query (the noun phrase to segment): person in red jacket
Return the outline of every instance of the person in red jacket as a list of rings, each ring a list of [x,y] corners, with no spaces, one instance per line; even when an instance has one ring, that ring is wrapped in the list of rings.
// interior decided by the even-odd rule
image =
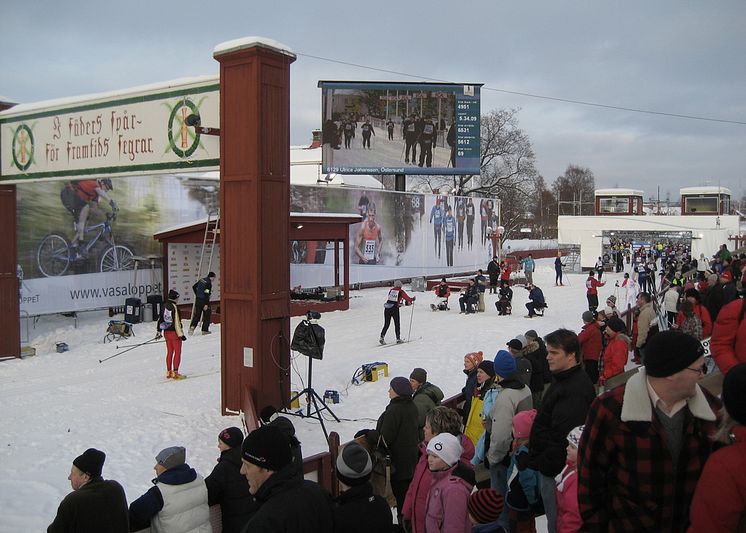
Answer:
[[[746,363],[741,363],[730,369],[724,379],[723,384],[722,397],[725,409],[731,420],[726,417],[717,435],[728,444],[711,455],[705,465],[697,484],[692,503],[690,514],[691,525],[688,531],[692,533],[707,531],[729,532],[742,531],[746,520],[746,432]]]
[[[583,325],[581,331],[578,335],[582,353],[583,363],[586,372],[594,385],[597,383],[599,375],[599,361],[602,349],[602,335],[598,324],[592,312],[586,310],[582,315]]]
[[[601,376],[599,380],[599,385],[604,385],[607,380],[612,377],[623,372],[629,357],[629,349],[631,342],[630,338],[626,334],[626,326],[623,320],[615,317],[607,322],[605,334],[609,341],[603,353],[603,368]]]
[[[587,298],[589,307],[589,311],[595,314],[598,306],[598,287],[604,286],[606,282],[601,282],[595,278],[595,272],[591,270],[588,277],[586,281],[587,294]]]
[[[695,289],[689,289],[685,291],[685,298],[692,303],[694,314],[700,319],[702,326],[702,339],[706,339],[712,335],[713,324],[708,310],[701,303],[701,297],[699,292]],[[675,322],[675,327],[679,329],[685,318],[684,312],[680,310],[677,315]]]
[[[718,315],[714,325],[710,346],[713,358],[718,367],[723,374],[727,374],[732,367],[739,363],[746,362],[746,322],[745,318],[746,312],[746,299],[742,298],[729,303],[723,307]]]
[[[438,300],[437,304],[430,304],[432,311],[443,310],[449,310],[448,303],[448,299],[451,293],[450,288],[447,282],[445,277],[443,277],[440,283],[434,287],[434,292]]]
[[[393,287],[389,292],[387,296],[387,300],[384,305],[384,318],[385,322],[381,332],[379,341],[381,345],[385,345],[385,336],[393,317],[395,327],[396,339],[397,344],[405,342],[400,335],[400,319],[399,308],[403,300],[405,305],[409,305],[415,301],[417,297],[410,297],[402,288],[402,281],[396,280]]]

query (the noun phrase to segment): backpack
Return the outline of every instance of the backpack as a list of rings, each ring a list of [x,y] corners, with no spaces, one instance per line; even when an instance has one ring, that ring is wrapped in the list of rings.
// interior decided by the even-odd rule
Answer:
[[[65,186],[60,193],[60,200],[63,205],[71,214],[75,215],[75,207],[78,197],[77,193],[73,184],[69,182],[65,184]]]
[[[703,335],[703,331],[701,319],[695,314],[685,318],[680,327],[680,331],[689,335],[697,339],[698,340],[702,340]]]

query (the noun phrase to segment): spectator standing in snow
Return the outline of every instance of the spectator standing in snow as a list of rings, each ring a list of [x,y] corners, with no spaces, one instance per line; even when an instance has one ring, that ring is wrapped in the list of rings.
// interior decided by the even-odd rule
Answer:
[[[629,352],[631,341],[626,332],[626,325],[620,318],[614,317],[607,322],[607,326],[604,333],[608,339],[608,343],[604,349],[603,354],[603,371],[598,384],[604,386],[607,380],[623,372],[629,357]]]
[[[737,364],[746,362],[746,298],[743,297],[724,306],[714,324],[711,345],[713,357],[718,367],[723,374],[727,374],[731,368]]]
[[[594,386],[597,383],[599,375],[599,361],[603,344],[601,331],[598,324],[591,311],[585,311],[582,315],[583,325],[581,331],[578,336],[581,348],[584,368]]]
[[[54,520],[47,529],[48,533],[85,533],[92,532],[129,533],[129,525],[127,503],[125,493],[118,481],[102,479],[102,471],[106,456],[104,452],[90,448],[74,459],[68,479],[73,490],[61,501]]]
[[[185,462],[186,456],[186,448],[179,446],[173,446],[162,450],[156,457],[155,471],[157,476],[153,481],[154,485],[144,494],[131,503],[129,509],[130,531],[138,531],[149,527],[154,531],[165,533],[174,533],[182,531],[191,531],[203,533],[211,533],[208,502],[208,492],[203,478]]]
[[[202,334],[206,335],[211,333],[209,329],[211,317],[210,299],[212,292],[212,284],[216,277],[215,272],[209,272],[207,276],[197,281],[192,288],[195,294],[194,315],[191,320],[189,331],[189,335],[193,334],[201,319],[202,321]]]
[[[524,258],[522,261],[523,270],[528,284],[533,284],[533,273],[535,269],[535,262],[532,256],[532,254],[528,254],[527,258]]]
[[[497,285],[499,274],[500,274],[501,266],[498,262],[497,256],[493,256],[487,267],[487,271],[489,279],[490,289],[489,293],[493,294],[497,292]]]
[[[579,445],[578,476],[578,500],[585,531],[644,531],[673,532],[684,531],[688,525],[691,500],[703,467],[712,450],[711,436],[715,433],[716,415],[721,403],[698,385],[704,362],[703,349],[700,343],[691,337],[674,330],[667,330],[650,339],[645,355],[645,366],[625,384],[603,394],[594,400],[586,419],[584,432]]]
[[[472,398],[477,387],[477,373],[478,367],[483,359],[483,352],[480,351],[476,352],[469,352],[464,357],[464,373],[467,377],[465,386],[462,390],[462,394],[464,398],[464,404],[462,412],[464,425],[466,426],[470,410]]]
[[[250,518],[254,510],[254,500],[250,493],[246,479],[240,472],[242,464],[241,457],[241,446],[244,437],[242,431],[236,427],[230,427],[221,431],[218,436],[218,448],[220,452],[218,463],[210,474],[205,478],[208,494],[208,506],[220,505],[222,526],[223,533],[239,533]]]

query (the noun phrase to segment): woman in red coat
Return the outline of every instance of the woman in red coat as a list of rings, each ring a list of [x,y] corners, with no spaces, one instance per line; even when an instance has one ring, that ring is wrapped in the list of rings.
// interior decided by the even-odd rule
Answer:
[[[746,362],[746,300],[741,298],[727,304],[723,307],[717,317],[713,330],[711,342],[711,349],[713,357],[720,371],[725,375],[735,364]]]
[[[605,334],[609,341],[603,353],[603,369],[601,377],[599,380],[599,385],[604,385],[607,380],[612,377],[623,372],[629,357],[629,347],[631,342],[630,338],[626,335],[626,326],[624,322],[617,317],[613,317],[607,323]]]
[[[706,531],[731,532],[742,531],[746,522],[746,447],[746,363],[740,363],[732,368],[724,378],[722,395],[725,409],[729,417],[725,418],[717,436],[722,438],[729,444],[712,454],[707,461],[697,484],[690,511],[691,523],[689,533]]]

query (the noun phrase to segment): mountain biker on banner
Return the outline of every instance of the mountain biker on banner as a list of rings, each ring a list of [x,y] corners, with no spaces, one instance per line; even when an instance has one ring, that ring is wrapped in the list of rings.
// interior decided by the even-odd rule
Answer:
[[[103,198],[108,201],[114,215],[119,209],[117,203],[109,196],[108,192],[114,189],[110,178],[83,180],[68,183],[60,194],[63,205],[73,214],[77,221],[76,232],[71,242],[71,254],[74,259],[80,259],[82,256],[79,250],[79,242],[84,240],[84,236],[88,215],[92,208],[99,216],[103,216],[103,211],[98,207],[99,199]]]

